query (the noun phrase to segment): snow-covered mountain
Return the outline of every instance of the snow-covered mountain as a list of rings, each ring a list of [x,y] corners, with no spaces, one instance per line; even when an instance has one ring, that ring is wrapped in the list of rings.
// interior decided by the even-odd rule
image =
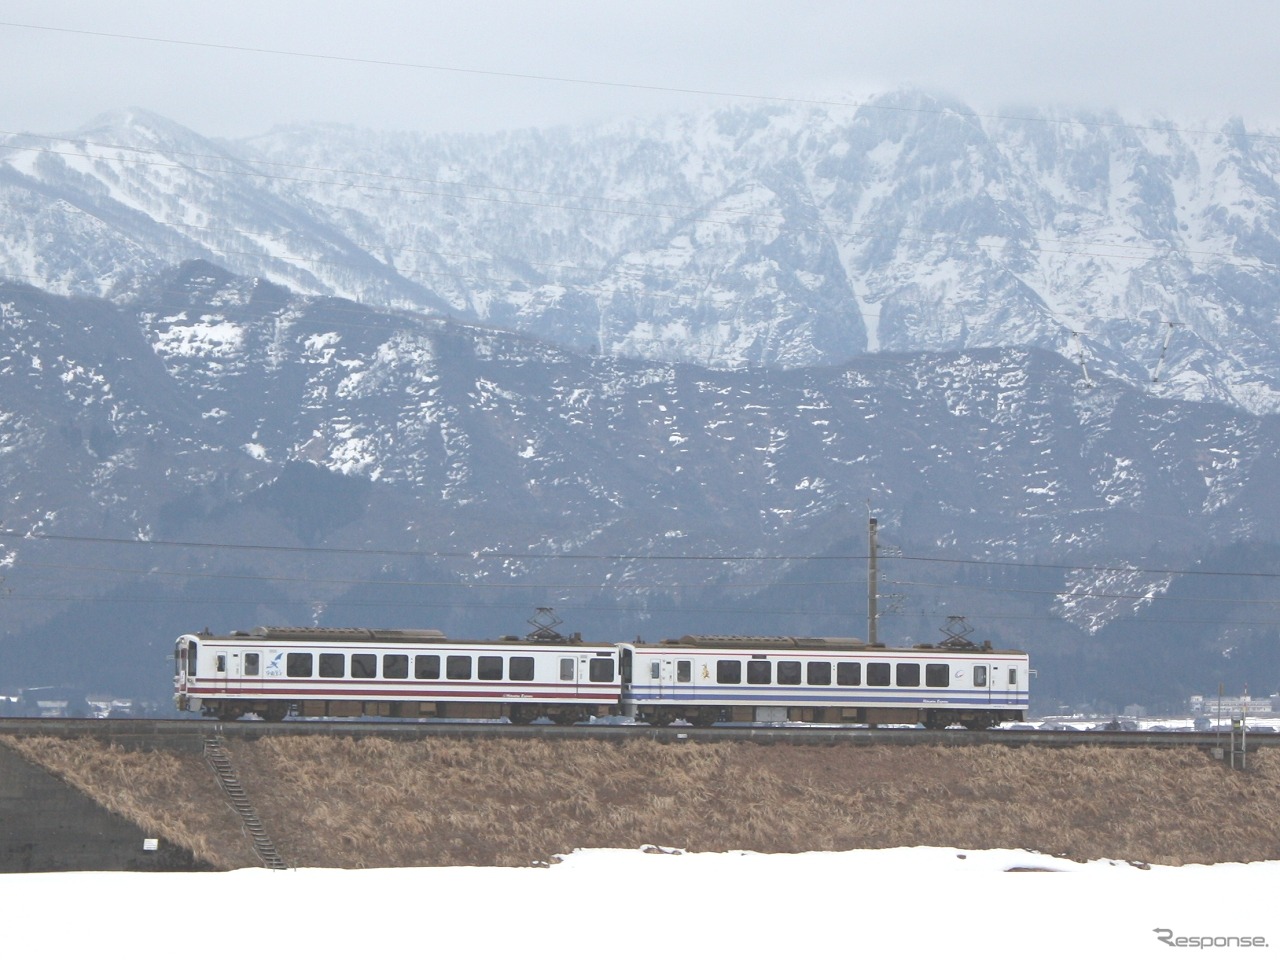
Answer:
[[[974,348],[946,353],[880,354],[823,367],[725,369],[581,354],[512,332],[308,297],[195,260],[137,283],[114,301],[56,296],[25,285],[0,284],[0,481],[7,494],[0,558],[7,618],[0,640],[0,674],[35,682],[50,663],[105,685],[150,669],[159,687],[171,636],[211,622],[229,627],[292,621],[442,626],[455,634],[514,631],[535,605],[554,604],[594,637],[699,632],[862,634],[868,506],[902,556],[885,560],[886,638],[931,640],[944,612],[970,615],[988,638],[1054,656],[1115,624],[1128,624],[1189,583],[1200,560],[1244,542],[1280,543],[1280,506],[1274,498],[1280,422],[1223,405],[1166,400],[1110,377],[1086,388],[1075,364],[1039,348]],[[1235,648],[1240,671],[1271,650],[1242,605],[1185,641],[1204,664]],[[1072,676],[1048,674],[1043,688],[1077,696]],[[1276,563],[1264,551],[1249,562],[1259,571]]]
[[[870,352],[1016,347],[1050,350],[1070,360],[1082,379],[1110,375],[1162,396],[1227,402],[1255,413],[1280,411],[1280,138],[1250,132],[1238,118],[1214,126],[1031,112],[1017,119],[979,116],[963,104],[903,91],[851,107],[755,106],[578,129],[531,130],[488,136],[433,137],[311,125],[230,143],[214,143],[159,117],[136,112],[109,117],[65,137],[10,137],[0,149],[0,272],[59,293],[127,296],[134,278],[194,256],[310,294],[324,294],[510,329],[600,355],[672,360],[728,369],[751,365],[792,368],[841,363]]]

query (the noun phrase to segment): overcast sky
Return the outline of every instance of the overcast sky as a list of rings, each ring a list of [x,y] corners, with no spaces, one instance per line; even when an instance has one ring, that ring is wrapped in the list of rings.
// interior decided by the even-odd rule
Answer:
[[[0,11],[0,60],[4,65],[0,131],[66,132],[109,110],[136,106],[151,109],[213,137],[251,135],[288,122],[333,121],[383,129],[472,131],[578,122],[671,108],[687,109],[757,97],[845,100],[909,84],[954,95],[984,113],[1037,105],[1117,109],[1133,120],[1159,115],[1186,122],[1243,116],[1252,129],[1280,130],[1279,4],[1271,0],[1085,0],[1048,4],[1031,0],[834,0],[629,0],[473,0],[464,3],[435,0],[199,0],[132,0],[128,5],[87,0],[6,0]],[[719,92],[738,96],[716,97],[675,90]]]

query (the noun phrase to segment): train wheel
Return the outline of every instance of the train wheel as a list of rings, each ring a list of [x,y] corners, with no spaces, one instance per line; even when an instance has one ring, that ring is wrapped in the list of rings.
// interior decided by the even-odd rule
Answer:
[[[687,718],[692,725],[698,727],[709,727],[717,721],[717,711],[698,711],[692,716]]]
[[[510,709],[509,719],[512,724],[517,724],[526,725],[531,723],[537,718],[538,714],[536,709],[514,707]]]
[[[289,704],[282,702],[270,702],[263,710],[261,715],[264,720],[270,722],[279,722],[285,719],[289,712]]]

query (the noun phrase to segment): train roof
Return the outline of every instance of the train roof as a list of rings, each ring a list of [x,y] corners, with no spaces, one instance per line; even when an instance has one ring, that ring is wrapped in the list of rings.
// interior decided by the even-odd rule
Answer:
[[[659,641],[659,646],[692,649],[717,649],[784,650],[877,651],[936,650],[951,653],[1021,653],[1013,650],[994,651],[989,643],[976,644],[966,640],[917,644],[907,647],[892,648],[880,643],[871,644],[855,637],[813,637],[722,635],[685,635],[680,638]]]
[[[220,639],[232,639],[243,642],[325,642],[387,644],[407,643],[492,644],[498,643],[517,645],[559,645],[582,646],[583,642],[580,634],[576,633],[567,636],[539,631],[524,637],[508,635],[494,639],[474,638],[448,638],[444,632],[436,629],[396,629],[275,626],[257,626],[248,631],[235,631]],[[194,636],[201,637],[212,637],[208,630]]]

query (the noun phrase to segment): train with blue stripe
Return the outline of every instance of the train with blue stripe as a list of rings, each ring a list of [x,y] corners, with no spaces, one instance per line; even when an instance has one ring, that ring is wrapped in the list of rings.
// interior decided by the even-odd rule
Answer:
[[[175,648],[175,702],[178,708],[225,720],[254,715],[266,719],[376,716],[419,719],[502,719],[525,724],[543,718],[562,724],[620,715],[648,724],[789,721],[829,724],[919,724],[937,730],[956,724],[976,730],[1026,718],[1030,666],[1025,652],[995,649],[953,637],[942,643],[893,648],[846,638],[690,636],[653,643],[590,643],[543,627],[524,637],[509,636],[493,640],[454,640],[437,631],[260,627],[217,637],[207,632],[180,636]]]

